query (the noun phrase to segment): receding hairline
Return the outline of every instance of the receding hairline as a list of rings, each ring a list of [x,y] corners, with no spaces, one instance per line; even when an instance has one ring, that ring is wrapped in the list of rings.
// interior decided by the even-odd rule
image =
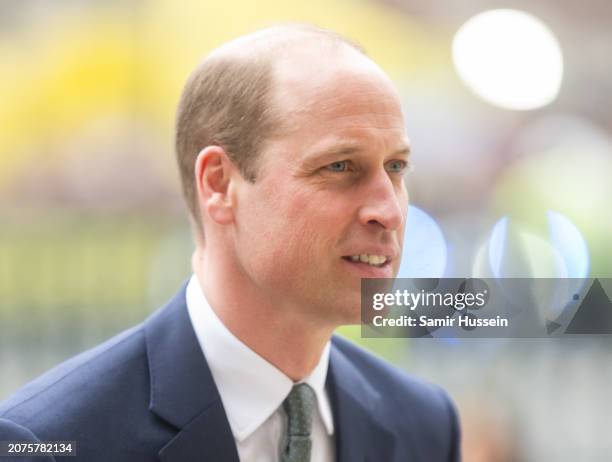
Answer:
[[[360,44],[345,36],[335,32],[312,24],[288,22],[278,24],[246,34],[224,43],[210,52],[202,61],[201,66],[208,65],[216,62],[251,63],[255,68],[266,69],[272,85],[266,95],[269,114],[277,116],[276,135],[284,134],[289,128],[287,114],[280,115],[280,111],[288,108],[279,106],[277,99],[284,89],[280,76],[281,69],[291,69],[294,63],[308,61],[313,67],[322,62],[330,61],[343,66],[341,57],[354,56],[360,58],[386,77],[386,73],[368,56],[365,50]]]

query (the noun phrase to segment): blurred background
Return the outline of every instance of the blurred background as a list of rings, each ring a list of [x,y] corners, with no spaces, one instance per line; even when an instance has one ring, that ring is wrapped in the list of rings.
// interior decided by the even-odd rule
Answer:
[[[396,83],[402,95],[416,171],[406,178],[411,198],[401,277],[492,276],[612,278],[612,52],[612,3],[601,0],[578,2],[536,0],[432,2],[423,0],[312,0],[308,2],[228,0],[186,1],[0,0],[0,399],[60,361],[144,319],[173,294],[190,273],[191,236],[180,192],[173,150],[173,118],[183,82],[202,56],[226,40],[279,21],[308,21],[337,31],[360,42]],[[361,339],[359,329],[343,327],[340,331],[408,371],[445,386],[456,400],[463,422],[465,461],[612,461],[611,417],[612,349],[609,336],[533,340]]]

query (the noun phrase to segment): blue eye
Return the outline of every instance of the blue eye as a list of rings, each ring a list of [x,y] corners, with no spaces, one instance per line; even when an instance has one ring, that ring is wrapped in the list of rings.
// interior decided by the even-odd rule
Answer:
[[[329,170],[333,172],[343,172],[347,170],[348,168],[347,161],[338,161],[332,163],[325,167]]]
[[[388,168],[387,170],[392,173],[403,173],[406,168],[407,168],[408,164],[406,161],[400,160],[396,160],[392,161],[387,164]]]

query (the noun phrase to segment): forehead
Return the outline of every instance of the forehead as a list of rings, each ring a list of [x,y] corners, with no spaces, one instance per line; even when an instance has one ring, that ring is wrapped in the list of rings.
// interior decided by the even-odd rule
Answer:
[[[399,96],[391,81],[377,65],[356,51],[350,50],[341,52],[333,51],[323,55],[306,49],[275,65],[274,76],[273,106],[280,116],[284,130],[280,131],[282,138],[288,143],[293,142],[296,149],[304,153],[330,148],[342,144],[360,144],[365,150],[374,149],[378,151],[397,150],[408,146]]]

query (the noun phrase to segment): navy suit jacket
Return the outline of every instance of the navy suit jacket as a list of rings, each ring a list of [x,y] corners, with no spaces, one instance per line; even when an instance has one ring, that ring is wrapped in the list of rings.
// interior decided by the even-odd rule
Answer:
[[[220,397],[188,316],[184,287],[175,298],[141,324],[120,334],[101,345],[63,363],[24,387],[0,405],[0,440],[43,441],[76,440],[76,457],[18,457],[15,462],[58,460],[96,462],[238,462],[238,454]],[[333,336],[326,387],[330,395],[336,431],[337,462],[459,462],[459,429],[456,412],[446,394],[438,387],[418,381],[340,337]]]

